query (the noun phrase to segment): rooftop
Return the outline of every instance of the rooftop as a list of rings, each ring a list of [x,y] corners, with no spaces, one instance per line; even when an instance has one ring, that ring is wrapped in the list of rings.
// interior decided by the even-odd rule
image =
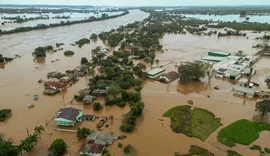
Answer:
[[[83,146],[81,146],[79,151],[85,153],[97,153],[102,154],[102,153],[105,148],[105,146],[103,145],[98,144],[94,144],[94,140],[89,140],[85,143],[81,145]]]
[[[248,82],[248,80],[246,79],[241,79],[237,82],[239,83],[243,83],[244,84]]]
[[[225,73],[229,74],[230,75],[238,75],[242,73],[240,71],[236,71],[228,69],[228,71],[227,69]]]
[[[232,54],[227,52],[226,52],[212,51],[211,52],[207,52],[209,53],[207,54],[212,53],[223,55],[227,55],[228,56]]]
[[[147,74],[151,75],[155,75],[165,71],[165,69],[159,68],[156,68],[152,69],[148,71],[147,70]]]
[[[255,92],[256,91],[250,88],[243,87],[239,86],[235,86],[233,91],[236,92],[240,92],[250,94],[254,94]]]
[[[224,57],[210,56],[204,56],[206,57],[202,57],[202,60],[212,61],[215,62],[219,62],[225,59]]]
[[[94,143],[97,144],[105,145],[112,144],[115,139],[117,139],[117,136],[111,135],[113,134],[106,133],[99,131],[92,131],[90,135],[87,138],[87,139],[92,140],[94,140]]]
[[[75,108],[69,107],[67,108],[63,108],[58,111],[59,112],[61,113],[55,118],[63,118],[68,120],[75,121],[77,116],[78,116],[81,110]]]

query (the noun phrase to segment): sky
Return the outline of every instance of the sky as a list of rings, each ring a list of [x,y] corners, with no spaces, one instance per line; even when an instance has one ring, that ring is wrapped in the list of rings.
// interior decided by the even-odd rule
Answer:
[[[0,0],[0,4],[39,4],[60,5],[80,5],[109,6],[184,6],[205,5],[270,5],[270,0]]]

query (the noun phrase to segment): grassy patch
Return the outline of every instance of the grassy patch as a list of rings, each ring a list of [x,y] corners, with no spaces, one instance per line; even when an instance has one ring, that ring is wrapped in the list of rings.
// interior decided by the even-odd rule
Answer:
[[[174,107],[170,109],[162,115],[164,116],[162,117],[172,117],[175,111],[179,110],[180,109],[189,109],[192,107],[188,106],[184,105],[186,106],[180,106]]]
[[[227,150],[227,156],[243,156],[241,155],[235,151],[229,150]]]
[[[261,132],[263,130],[270,130],[270,124],[267,124],[259,122],[251,122],[247,120],[243,119],[235,122],[224,128],[219,132],[218,136],[218,140],[225,145],[230,146],[230,147],[235,146],[235,143],[238,143],[244,145],[249,145],[259,137],[259,132]]]
[[[192,136],[200,139],[204,141],[205,140],[207,139],[209,135],[213,132],[221,125],[220,120],[220,118],[215,118],[215,116],[213,113],[203,109],[197,108],[195,108],[192,113],[191,124],[191,130]]]
[[[191,145],[189,151],[189,153],[187,154],[180,154],[179,152],[175,152],[174,155],[175,156],[191,156],[195,155],[202,156],[214,156],[214,154],[213,154],[206,149],[203,148],[196,145]]]
[[[163,117],[170,117],[171,121],[171,128],[174,132],[178,133],[182,133],[190,137],[195,137],[200,139],[204,141],[205,140],[209,137],[209,135],[213,132],[221,125],[220,120],[219,118],[215,118],[214,114],[206,110],[198,108],[194,108],[192,111],[191,106],[185,105],[186,106],[181,106],[175,107],[169,110],[165,113],[164,113]]]
[[[206,149],[202,148],[196,145],[192,145],[191,144],[190,149],[189,151],[191,155],[195,155],[206,156],[213,156],[215,155],[211,153]]]

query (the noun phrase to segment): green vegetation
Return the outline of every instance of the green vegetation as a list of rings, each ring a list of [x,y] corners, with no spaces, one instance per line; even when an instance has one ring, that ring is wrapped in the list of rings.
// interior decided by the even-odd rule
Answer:
[[[252,150],[256,150],[261,151],[261,147],[257,145],[254,145],[249,148]]]
[[[0,53],[0,63],[8,61],[12,61],[13,59],[14,58],[3,57],[2,53],[1,55]]]
[[[221,125],[220,120],[219,118],[215,118],[214,114],[206,110],[198,108],[191,109],[191,106],[186,105],[184,106],[178,106],[171,109],[164,113],[163,117],[170,117],[171,121],[171,128],[174,132],[178,133],[182,133],[190,137],[195,137],[200,139],[204,141],[205,140],[207,139],[209,135],[213,132]]]
[[[261,117],[263,117],[267,114],[270,113],[270,100],[265,99],[262,101],[260,101],[256,103],[255,110],[256,111],[261,114]]]
[[[64,54],[66,56],[70,56],[74,55],[74,52],[69,50],[67,51],[65,51]]]
[[[49,51],[53,50],[53,47],[50,45],[43,47],[40,46],[37,48],[35,50],[32,54],[33,55],[36,57],[46,57],[46,52]]]
[[[206,74],[206,69],[204,65],[203,64],[195,63],[188,63],[185,65],[181,66],[178,68],[178,72],[180,75],[180,81],[186,81],[199,80],[200,78],[204,78]]]
[[[264,151],[269,154],[270,154],[270,148],[264,148]]]
[[[123,150],[125,154],[130,154],[136,151],[136,150],[133,146],[129,144],[130,145],[125,146]]]
[[[77,132],[77,136],[79,139],[84,138],[85,138],[89,135],[91,134],[91,130],[87,128],[83,127],[84,128],[78,128]]]
[[[237,151],[227,150],[227,156],[242,156],[242,155],[236,152]]]
[[[245,145],[249,145],[259,137],[259,132],[263,131],[264,130],[270,130],[270,124],[263,123],[259,122],[251,122],[247,120],[243,119],[235,122],[224,128],[220,131],[218,135],[218,139],[221,143],[230,147],[235,146],[236,142],[237,143]]]
[[[67,146],[63,139],[58,139],[54,140],[52,144],[50,146],[48,150],[48,156],[59,156],[61,155],[66,151],[67,147]]]
[[[196,145],[191,145],[189,151],[189,153],[187,154],[180,154],[179,152],[175,152],[174,155],[175,156],[190,156],[194,155],[203,156],[214,156],[214,154],[213,154],[206,149],[203,148]]]
[[[80,47],[81,47],[85,44],[89,44],[90,42],[90,40],[86,38],[82,38],[84,39],[79,39],[81,40],[74,42]]]
[[[133,132],[134,131],[134,127],[131,125],[127,124],[123,124],[120,126],[120,130],[124,132]]]
[[[17,156],[19,153],[19,151],[18,151],[16,146],[14,145],[13,144],[11,139],[6,139],[3,133],[0,133],[0,155],[3,156]]]
[[[122,148],[123,144],[122,146],[122,143],[118,143],[118,147],[121,148]]]
[[[99,102],[95,102],[93,105],[93,109],[94,111],[98,111],[102,109],[103,107]]]
[[[115,83],[113,83],[109,85],[108,92],[109,95],[113,95],[115,99],[116,95],[117,95],[121,93],[121,86],[120,88],[119,84]]]
[[[97,40],[98,39],[98,35],[94,33],[92,33],[90,37],[91,40]]]
[[[88,58],[82,57],[81,62],[81,64],[88,64],[89,63],[87,59]]]
[[[8,116],[11,115],[11,109],[4,109],[0,110],[0,122],[3,121],[5,121]]]

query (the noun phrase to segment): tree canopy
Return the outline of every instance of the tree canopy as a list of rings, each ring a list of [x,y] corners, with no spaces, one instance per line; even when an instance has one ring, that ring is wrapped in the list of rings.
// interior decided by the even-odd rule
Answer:
[[[111,83],[113,84],[110,84],[108,90],[108,94],[113,95],[115,98],[116,96],[116,95],[120,94],[122,89],[121,88],[119,85],[120,84],[115,83]]]
[[[186,81],[199,80],[200,78],[204,78],[206,74],[206,69],[204,65],[199,63],[188,63],[184,65],[183,65],[178,68],[178,71],[180,75],[180,81]]]
[[[261,115],[261,117],[263,117],[267,114],[270,113],[270,100],[268,100],[264,99],[264,100],[257,102],[255,107],[255,111],[259,112]]]
[[[67,147],[67,146],[63,139],[59,139],[59,138],[55,140],[54,140],[52,144],[50,146],[48,150],[48,156],[60,156],[66,151]]]
[[[83,127],[84,128],[78,128],[77,132],[77,136],[80,140],[80,138],[85,138],[89,135],[91,134],[91,130],[87,128]]]

